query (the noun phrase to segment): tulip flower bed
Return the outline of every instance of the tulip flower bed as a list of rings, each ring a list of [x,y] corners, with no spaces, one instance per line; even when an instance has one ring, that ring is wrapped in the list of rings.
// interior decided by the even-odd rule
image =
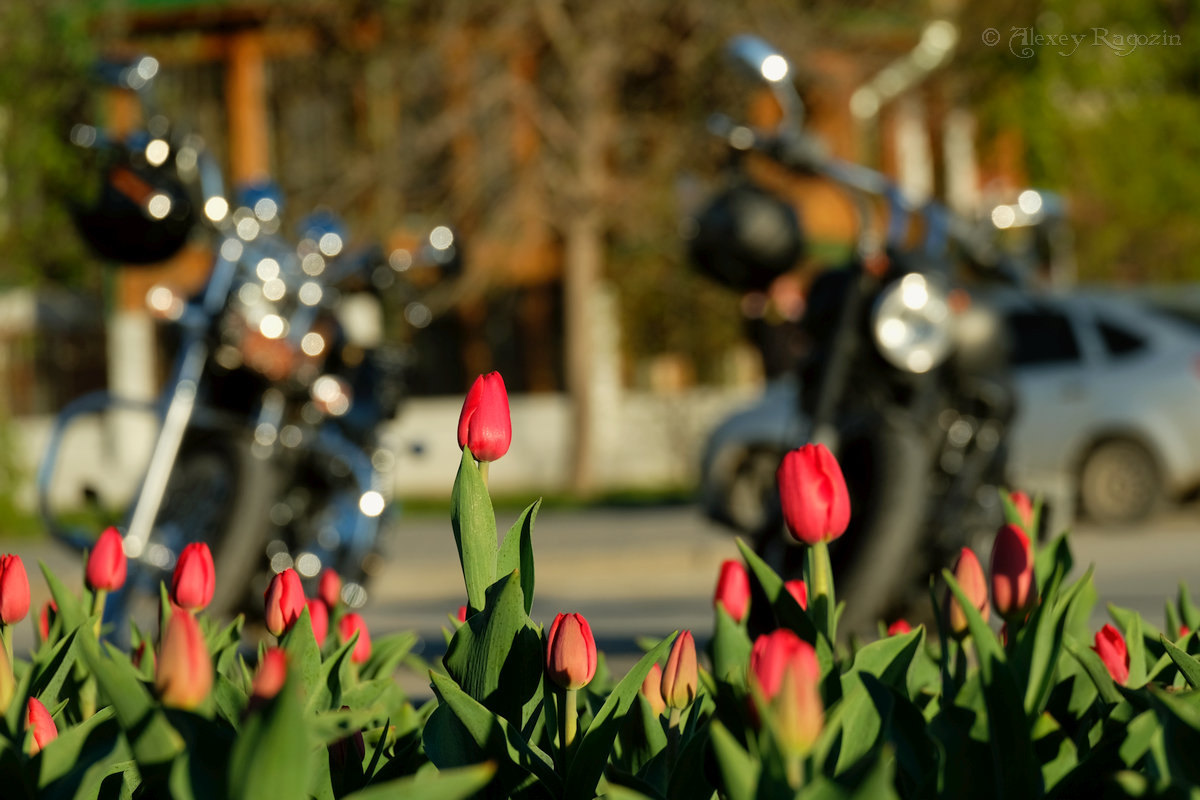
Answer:
[[[242,642],[243,619],[221,626],[204,614],[217,579],[207,545],[192,545],[182,553],[169,587],[163,585],[158,636],[133,629],[129,653],[101,640],[104,597],[125,581],[126,565],[116,531],[104,532],[87,560],[84,585],[76,590],[43,568],[54,601],[37,618],[38,644],[28,658],[13,658],[10,628],[29,617],[29,581],[19,556],[0,559],[0,797],[85,798],[609,798],[1180,797],[1200,795],[1200,640],[1200,613],[1184,590],[1167,609],[1166,633],[1130,611],[1109,607],[1115,623],[1095,633],[1086,627],[1096,596],[1089,571],[1075,579],[1066,535],[1037,550],[1024,531],[1036,529],[1038,510],[1021,494],[1005,499],[1008,522],[998,533],[986,568],[969,548],[929,584],[936,631],[898,621],[868,638],[838,636],[839,611],[827,548],[846,528],[850,512],[838,464],[820,445],[788,454],[779,472],[787,526],[808,547],[804,580],[784,581],[743,544],[715,577],[714,628],[700,659],[692,631],[681,631],[654,644],[624,676],[609,675],[586,618],[563,612],[547,625],[533,619],[537,501],[499,538],[487,488],[487,464],[505,454],[512,435],[502,380],[495,374],[480,379],[468,397],[458,429],[463,456],[451,496],[451,526],[458,548],[467,603],[447,632],[447,654],[428,672],[434,699],[415,708],[393,679],[415,638],[403,633],[372,638],[361,618],[340,606],[338,576],[325,572],[312,599],[291,570],[276,575],[264,597],[263,622],[271,637],[252,648]]]

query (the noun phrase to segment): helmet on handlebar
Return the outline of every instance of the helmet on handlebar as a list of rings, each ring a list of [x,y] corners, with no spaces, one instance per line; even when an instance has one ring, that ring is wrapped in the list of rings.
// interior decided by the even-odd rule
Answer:
[[[795,210],[781,198],[746,180],[738,180],[721,191],[694,220],[695,225],[689,245],[689,257],[707,276],[727,286],[742,291],[763,290],[782,274],[793,268],[803,252],[804,246],[801,224]]]
[[[99,190],[74,203],[72,213],[77,229],[92,249],[102,257],[126,264],[151,264],[170,258],[181,249],[197,219],[195,207],[178,173],[175,148],[166,136],[155,136],[146,131],[136,131],[122,140],[97,144],[92,141],[76,141],[89,149],[91,180],[100,182]]]

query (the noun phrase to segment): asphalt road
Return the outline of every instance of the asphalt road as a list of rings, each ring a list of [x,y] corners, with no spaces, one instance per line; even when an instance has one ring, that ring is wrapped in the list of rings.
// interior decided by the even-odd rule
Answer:
[[[712,631],[711,596],[720,561],[738,556],[732,535],[705,520],[694,506],[542,512],[534,530],[537,590],[532,618],[547,625],[558,612],[580,612],[589,620],[601,649],[608,653],[614,667],[633,660],[638,637],[658,638],[678,629],[692,629],[701,641]],[[1071,536],[1077,571],[1094,562],[1101,601],[1093,615],[1094,628],[1106,622],[1105,602],[1138,610],[1154,624],[1162,626],[1164,600],[1175,595],[1180,580],[1200,590],[1200,508],[1193,506],[1166,512],[1134,529],[1100,529],[1082,523]],[[403,517],[385,543],[386,566],[370,585],[371,597],[362,614],[375,635],[410,629],[420,634],[422,655],[432,659],[444,652],[442,629],[466,599],[448,515]],[[43,559],[68,582],[83,572],[78,557],[51,542],[0,541],[0,552],[19,552],[30,569],[36,610],[48,595],[35,564]],[[33,634],[29,622],[17,626],[17,651],[27,648]],[[498,527],[503,532],[516,517],[516,512],[498,514]],[[411,684],[419,690],[423,679],[415,675]]]

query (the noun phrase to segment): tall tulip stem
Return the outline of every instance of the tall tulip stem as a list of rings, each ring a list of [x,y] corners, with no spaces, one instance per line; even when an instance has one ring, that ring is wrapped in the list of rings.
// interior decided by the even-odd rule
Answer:
[[[835,641],[836,614],[832,571],[827,542],[821,539],[808,548],[808,584],[810,593],[809,604],[815,615],[818,626],[824,626],[824,632],[830,641]]]
[[[93,629],[96,636],[100,636],[101,629],[106,601],[107,591],[103,589],[96,589],[94,595],[92,613],[96,618]]]
[[[667,760],[668,773],[672,772],[678,756],[678,748],[680,737],[680,726],[682,709],[673,706],[670,710],[668,725]]]
[[[563,705],[560,716],[560,745],[564,766],[570,762],[567,756],[573,745],[577,730],[577,689],[565,689]]]
[[[10,667],[13,665],[13,652],[12,633],[9,625],[0,623],[0,639],[3,643],[4,651],[7,658],[7,662]]]
[[[489,461],[479,461],[478,464],[479,472],[485,488],[488,486],[489,471],[490,463]]]
[[[790,787],[794,790],[798,790],[802,787],[804,782],[803,767],[803,758],[798,752],[787,752],[785,759],[785,764],[787,780]]]

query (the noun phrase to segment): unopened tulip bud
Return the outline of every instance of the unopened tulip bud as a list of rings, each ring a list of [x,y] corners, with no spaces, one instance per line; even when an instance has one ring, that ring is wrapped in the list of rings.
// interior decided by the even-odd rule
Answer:
[[[42,607],[39,615],[38,624],[38,629],[41,641],[45,642],[49,640],[50,636],[51,627],[58,611],[57,605],[54,600],[48,600]]]
[[[674,643],[662,676],[661,689],[663,698],[669,708],[682,710],[692,703],[696,695],[698,684],[698,673],[697,658],[694,639],[690,631],[685,630],[679,634]]]
[[[278,637],[291,628],[300,616],[306,604],[302,585],[298,575],[293,569],[289,568],[273,576],[264,597],[266,626],[269,632]]]
[[[790,630],[779,629],[757,639],[752,650],[750,665],[750,680],[755,691],[772,711],[780,742],[787,750],[798,753],[808,752],[821,730],[824,720],[823,705],[819,693],[820,670],[815,650]]]
[[[86,583],[92,590],[114,591],[122,587],[125,581],[127,572],[127,561],[123,548],[123,541],[121,535],[116,528],[110,526],[100,535],[89,555],[86,567]]]
[[[265,651],[253,679],[251,690],[251,700],[256,704],[275,697],[283,687],[287,677],[287,658],[285,653],[280,647],[269,647]]]
[[[802,609],[807,610],[808,604],[808,600],[807,587],[805,581],[801,579],[795,579],[784,582],[784,587]]]
[[[1094,644],[1092,648],[1100,657],[1111,677],[1116,683],[1124,685],[1129,677],[1129,656],[1125,640],[1119,630],[1110,624],[1105,624],[1101,630],[1095,635]]]
[[[1021,521],[1021,526],[1028,531],[1032,526],[1033,518],[1033,503],[1029,495],[1021,490],[1010,493],[1009,498]]]
[[[888,636],[893,636],[903,634],[910,633],[912,629],[910,624],[904,619],[897,619],[887,627],[887,632]]]
[[[984,621],[988,620],[989,613],[987,581],[978,558],[970,548],[963,547],[953,569],[954,578],[970,602],[979,612]],[[961,638],[967,632],[968,624],[965,612],[952,592],[947,587],[945,602],[946,618],[952,634]]]
[[[349,640],[356,631],[360,634],[351,655],[351,662],[358,664],[365,663],[370,655],[372,646],[368,629],[361,615],[352,612],[344,615],[339,622],[339,630],[342,644]]]
[[[468,607],[465,605],[463,605],[458,608],[456,616],[457,620],[461,623],[465,623],[467,619],[468,611]]]
[[[166,706],[187,709],[194,709],[201,705],[210,692],[213,684],[213,664],[197,620],[184,609],[173,607],[161,645],[155,676],[155,684],[162,702]]]
[[[998,532],[993,547],[991,559],[991,579],[992,601],[998,613],[1008,622],[1021,621],[1036,602],[1036,586],[1034,582],[1034,556],[1030,539],[1024,530],[1017,526],[1006,523]]]
[[[508,398],[504,382],[499,372],[492,372],[478,377],[470,388],[461,411],[458,426],[458,441],[460,448],[468,447],[475,459],[481,462],[489,462],[497,460],[507,452],[511,444],[512,430]]]
[[[661,715],[666,707],[661,688],[663,672],[660,666],[655,662],[644,680],[640,690],[641,695],[646,699],[655,715]]]
[[[306,601],[306,605],[309,611],[311,627],[318,647],[323,647],[328,632],[329,622],[329,610],[322,598],[314,598]]]
[[[1179,628],[1178,638],[1182,638],[1187,637],[1190,632],[1189,627],[1185,624],[1181,624]]]
[[[187,544],[178,559],[172,578],[171,589],[171,599],[177,605],[187,610],[194,611],[207,607],[212,600],[215,588],[215,569],[212,555],[208,544],[200,541]]]
[[[582,615],[576,613],[560,614],[554,619],[547,637],[547,671],[550,678],[559,686],[568,690],[576,690],[587,685],[594,676],[597,664],[597,654],[595,642],[589,625]]]
[[[7,625],[15,624],[27,616],[30,606],[30,588],[26,572],[21,558],[13,553],[0,556],[0,623]]]
[[[340,602],[341,596],[342,581],[338,573],[333,568],[325,568],[321,573],[318,584],[318,597],[323,600],[330,612],[337,608]]]
[[[32,731],[32,741],[30,745],[30,756],[34,756],[58,736],[57,728],[47,708],[36,698],[30,697],[27,706],[25,730]]]
[[[823,444],[809,444],[786,454],[777,472],[777,477],[783,514],[789,531],[797,540],[810,545],[821,541],[828,542],[841,536],[847,528],[850,518],[849,496],[842,472],[835,458]]]
[[[751,590],[748,574],[741,561],[730,559],[722,562],[714,596],[714,606],[722,606],[732,619],[737,622],[744,620],[749,607]]]

